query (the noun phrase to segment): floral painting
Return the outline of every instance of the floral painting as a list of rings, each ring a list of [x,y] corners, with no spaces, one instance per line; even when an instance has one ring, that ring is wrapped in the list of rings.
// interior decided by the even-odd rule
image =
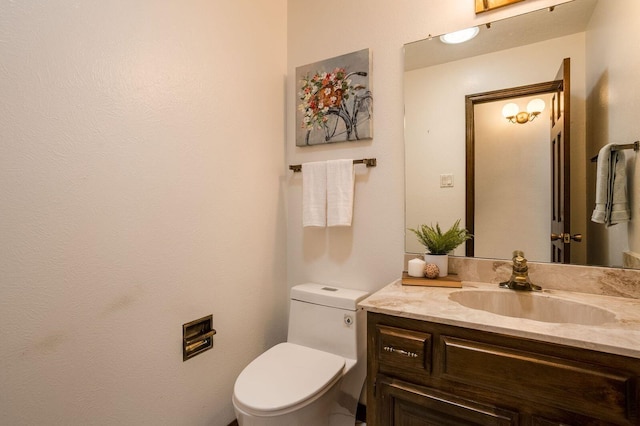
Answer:
[[[368,139],[372,139],[372,114],[373,98],[369,83],[371,75],[371,61],[369,48],[296,68],[297,94],[297,113],[296,146],[305,146]]]

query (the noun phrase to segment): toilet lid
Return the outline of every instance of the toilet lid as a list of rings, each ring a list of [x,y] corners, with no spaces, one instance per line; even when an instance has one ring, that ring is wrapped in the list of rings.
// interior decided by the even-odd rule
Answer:
[[[276,345],[262,354],[248,365],[237,378],[234,389],[234,397],[237,402],[250,411],[270,412],[286,409],[308,399],[319,392],[341,375],[345,364],[344,358],[333,354],[287,342]]]

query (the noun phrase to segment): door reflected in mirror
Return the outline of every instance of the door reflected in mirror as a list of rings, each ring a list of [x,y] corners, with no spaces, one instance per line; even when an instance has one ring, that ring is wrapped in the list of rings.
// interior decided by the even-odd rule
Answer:
[[[475,237],[473,254],[467,252],[466,255],[485,258],[495,257],[508,259],[514,247],[527,247],[527,258],[531,261],[551,262],[549,232],[551,219],[551,197],[549,191],[551,184],[550,168],[539,165],[550,165],[551,157],[549,146],[549,116],[522,125],[509,123],[502,117],[502,108],[508,102],[516,102],[524,106],[530,100],[544,98],[548,106],[553,95],[547,94],[514,99],[481,103],[474,106],[475,130],[475,196],[473,233]]]

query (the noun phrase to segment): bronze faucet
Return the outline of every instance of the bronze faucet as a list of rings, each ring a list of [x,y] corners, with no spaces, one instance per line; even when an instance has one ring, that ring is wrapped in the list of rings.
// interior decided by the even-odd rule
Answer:
[[[524,252],[519,250],[515,250],[512,257],[513,267],[511,276],[509,281],[503,282],[498,285],[502,288],[506,288],[514,290],[529,291],[540,291],[541,287],[531,283],[528,274],[527,260],[524,256]]]

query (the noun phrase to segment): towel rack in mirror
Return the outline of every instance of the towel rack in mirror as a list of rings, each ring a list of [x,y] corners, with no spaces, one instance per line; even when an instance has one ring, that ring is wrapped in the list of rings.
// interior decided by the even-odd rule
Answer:
[[[640,141],[635,141],[635,142],[628,144],[623,144],[613,145],[612,147],[612,151],[615,151],[627,149],[632,149],[636,152],[640,150]],[[591,162],[595,162],[597,161],[598,155],[595,156],[591,158]]]
[[[371,158],[367,159],[353,160],[353,164],[365,164],[367,168],[368,167],[375,167],[377,166],[377,162],[376,158]],[[301,172],[302,170],[302,166],[303,165],[300,164],[296,165],[289,165],[289,169],[293,171],[294,172]]]

